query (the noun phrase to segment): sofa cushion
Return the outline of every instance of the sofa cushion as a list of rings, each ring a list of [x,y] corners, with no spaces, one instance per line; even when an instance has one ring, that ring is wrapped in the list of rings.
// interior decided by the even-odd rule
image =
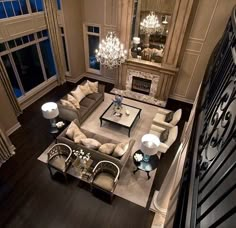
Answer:
[[[62,105],[73,109],[77,109],[76,108],[71,102],[67,100],[61,99],[60,101]]]
[[[104,96],[100,93],[93,93],[86,96],[86,97],[93,100],[97,101],[103,97]]]
[[[169,122],[168,123],[172,121],[174,113],[173,112],[169,112],[166,116],[165,118],[165,122]]]
[[[102,144],[99,148],[98,150],[101,152],[109,155],[112,154],[112,153],[114,150],[116,146],[116,144],[110,143],[104,143],[106,144]]]
[[[95,139],[91,138],[84,138],[86,139],[81,139],[81,143],[86,147],[90,149],[92,149],[97,150],[101,145],[102,144]]]
[[[167,129],[163,131],[160,135],[160,141],[163,143],[167,141],[168,139],[169,134],[169,130]]]
[[[80,105],[85,107],[88,108],[89,108],[94,105],[95,101],[94,103],[94,100],[91,99],[86,96],[82,101],[81,99]]]
[[[75,107],[77,109],[81,108],[80,107],[80,105],[76,98],[69,94],[67,96],[67,100],[72,103]]]
[[[114,181],[114,177],[109,173],[102,172],[98,174],[95,178],[93,182],[93,184],[97,185],[99,187],[108,191],[111,191],[113,188]]]
[[[97,82],[92,82],[88,80],[87,81],[88,86],[89,84],[90,90],[94,93],[98,93],[98,82],[96,81]]]
[[[81,139],[85,139],[86,137],[86,135],[81,132],[81,131],[77,125],[73,122],[72,121],[68,128],[66,132],[66,136],[73,140],[76,143],[80,143]]]
[[[93,93],[88,84],[88,83],[83,84],[85,85],[81,85],[79,86],[81,90],[85,95],[86,96],[89,94]]]
[[[117,158],[121,157],[125,154],[128,149],[129,145],[129,143],[119,143],[115,148],[113,154],[112,152],[112,156],[117,157]]]
[[[72,91],[71,93],[74,98],[75,96],[75,98],[79,103],[85,96],[85,95],[82,91],[78,85],[76,89],[77,90]]]

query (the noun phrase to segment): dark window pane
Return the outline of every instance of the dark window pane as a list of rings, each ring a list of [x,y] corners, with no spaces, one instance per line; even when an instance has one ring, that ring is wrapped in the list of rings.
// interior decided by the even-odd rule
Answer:
[[[48,30],[43,30],[42,33],[43,33],[43,37],[48,37]]]
[[[20,6],[18,1],[12,1],[12,3],[15,13],[15,15],[22,15],[20,8]]]
[[[41,32],[37,32],[37,34],[38,38],[42,38],[42,33]]]
[[[28,12],[27,5],[26,4],[26,0],[18,0],[20,4],[21,8],[21,9],[23,12],[23,14],[27,14]]]
[[[38,12],[43,11],[43,5],[42,0],[30,0],[30,4],[31,6],[32,12]]]
[[[36,0],[36,3],[38,12],[41,11],[43,11],[43,5],[42,0]]]
[[[25,43],[28,43],[29,41],[28,36],[24,36],[23,39],[24,44]]]
[[[99,33],[99,27],[94,27],[94,31],[95,33]]]
[[[4,9],[3,4],[4,3],[0,2],[0,18],[6,18],[7,17]]]
[[[34,36],[35,35],[31,34],[29,36],[30,41],[33,41],[34,40]]]
[[[18,38],[14,41],[16,41],[17,46],[22,45],[22,41],[21,38]]]
[[[0,52],[7,50],[6,49],[5,44],[4,43],[0,43]]]
[[[93,32],[93,26],[88,26],[88,32]]]
[[[66,64],[67,71],[69,71],[69,67],[67,55],[66,43],[65,42],[65,37],[62,37],[64,51]]]
[[[10,17],[14,16],[14,14],[12,6],[10,2],[4,2],[4,4],[6,11],[8,17]]]
[[[8,44],[10,48],[11,48],[15,47],[15,43],[14,40],[10,40],[9,42],[8,40]]]
[[[4,56],[2,56],[2,60],[4,64],[10,80],[12,86],[16,97],[18,97],[22,96],[22,92],[21,91],[18,83],[16,79],[16,77],[11,64],[8,56],[6,55]]]
[[[56,73],[54,61],[53,57],[50,42],[48,38],[47,40],[40,42],[40,46],[43,59],[46,72],[47,76],[47,78],[49,78],[55,75]]]
[[[65,28],[61,27],[61,34],[64,34],[64,29]]]
[[[100,70],[100,66],[99,62],[96,61],[95,53],[95,49],[97,49],[99,45],[99,38],[98,36],[88,35],[89,51],[89,67],[95,69]]]
[[[32,45],[28,47],[27,47],[12,53],[21,81],[25,91],[27,92],[29,91],[44,81],[43,75],[39,59],[37,50],[36,45]]]
[[[59,10],[61,10],[61,4],[60,0],[57,0],[58,11]]]

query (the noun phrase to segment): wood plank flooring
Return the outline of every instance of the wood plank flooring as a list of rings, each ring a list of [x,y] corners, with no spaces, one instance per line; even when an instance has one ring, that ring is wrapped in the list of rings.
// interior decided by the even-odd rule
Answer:
[[[13,133],[10,137],[16,148],[16,155],[7,161],[0,169],[0,227],[9,227],[16,228],[21,227],[28,228],[40,228],[44,227],[55,228],[81,227],[86,228],[109,228],[107,227],[118,228],[122,227],[129,228],[142,228],[151,227],[154,214],[148,210],[119,197],[115,197],[112,205],[105,202],[100,199],[95,197],[87,190],[78,186],[77,180],[71,178],[67,185],[62,181],[55,181],[51,179],[47,167],[41,162],[36,159],[50,144],[54,138],[48,133],[49,125],[49,121],[45,120],[42,116],[40,108],[42,104],[48,101],[56,101],[69,91],[74,86],[68,83],[64,85],[56,88],[39,100],[25,110],[19,118],[22,127]],[[162,157],[163,161],[158,169],[152,191],[159,188],[173,157],[178,141],[171,150],[170,152]]]

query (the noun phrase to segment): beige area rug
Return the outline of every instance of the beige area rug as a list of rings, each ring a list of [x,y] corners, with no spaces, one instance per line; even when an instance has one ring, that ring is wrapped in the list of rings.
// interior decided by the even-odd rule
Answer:
[[[82,125],[81,127],[88,130],[119,141],[127,141],[133,137],[136,141],[133,148],[132,153],[133,154],[136,150],[140,149],[141,139],[144,134],[149,132],[152,120],[154,116],[157,111],[158,107],[125,98],[123,99],[123,103],[137,107],[142,109],[141,117],[132,128],[130,138],[128,137],[128,129],[114,125],[110,123],[103,121],[103,125],[104,126],[100,127],[100,122],[99,118],[111,103],[114,96],[106,93],[104,102],[94,111]],[[132,154],[120,178],[117,186],[115,192],[115,194],[123,198],[141,206],[145,208],[147,203],[155,174],[155,170],[149,173],[151,177],[148,181],[146,172],[138,171],[134,176],[133,171],[135,168],[133,162]]]

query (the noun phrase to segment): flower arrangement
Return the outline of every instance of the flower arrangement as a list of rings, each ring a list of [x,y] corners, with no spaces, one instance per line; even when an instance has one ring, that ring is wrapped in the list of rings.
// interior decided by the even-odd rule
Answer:
[[[143,160],[143,155],[138,153],[137,152],[134,156],[135,161],[139,162]]]
[[[86,153],[81,149],[79,150],[74,150],[72,151],[74,155],[80,159],[81,161],[85,161],[85,162],[89,161],[90,157],[91,157],[90,153]]]
[[[123,96],[119,95],[115,95],[115,98],[113,99],[113,103],[116,109],[117,108],[121,108],[122,106]]]

